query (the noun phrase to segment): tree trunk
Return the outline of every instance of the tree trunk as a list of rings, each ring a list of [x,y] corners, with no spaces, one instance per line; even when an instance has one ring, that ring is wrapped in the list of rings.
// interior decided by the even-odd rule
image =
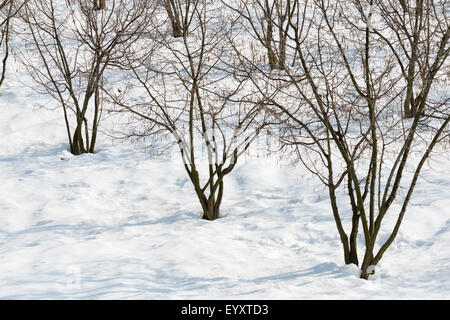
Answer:
[[[266,20],[267,18],[267,33],[265,41],[266,41],[265,46],[266,46],[270,69],[272,70],[279,69],[279,62],[275,53],[272,46],[273,45],[272,40],[273,42],[273,25],[271,19],[272,17],[267,15]]]
[[[183,31],[181,26],[175,19],[171,19],[172,30],[172,34],[174,38],[178,38],[183,37]]]
[[[182,17],[181,17],[179,12],[176,8],[176,4],[169,1],[165,2],[165,6],[169,19],[171,23],[172,31],[172,36],[175,38],[179,38],[184,36],[186,31],[184,29],[182,23]]]
[[[223,180],[219,185],[217,196],[215,194],[211,195],[206,204],[207,205],[202,205],[203,210],[203,214],[202,219],[212,221],[218,218],[219,218],[220,212],[220,206],[222,201],[223,195]]]

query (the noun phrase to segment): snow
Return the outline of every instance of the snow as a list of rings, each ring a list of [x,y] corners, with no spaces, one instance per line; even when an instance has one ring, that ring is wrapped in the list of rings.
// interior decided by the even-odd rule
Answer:
[[[450,252],[448,245],[450,238],[450,190],[449,159],[439,154],[425,169],[399,235],[369,281],[358,279],[358,267],[344,265],[341,247],[324,189],[301,166],[295,167],[275,157],[247,156],[226,179],[222,218],[212,222],[200,220],[200,207],[178,156],[169,154],[153,158],[130,143],[115,141],[105,135],[100,136],[97,154],[73,156],[68,152],[61,111],[38,108],[36,104],[45,104],[46,98],[35,93],[17,80],[25,75],[10,73],[0,95],[0,195],[0,260],[0,297],[6,299],[313,299],[450,299]]]
[[[210,222],[201,219],[201,208],[177,151],[153,157],[129,142],[115,140],[102,132],[98,138],[97,153],[78,156],[70,155],[61,109],[47,110],[39,106],[49,106],[48,97],[40,95],[23,84],[30,79],[10,58],[7,77],[0,91],[0,265],[0,299],[450,299],[450,160],[447,154],[435,154],[425,167],[397,238],[376,268],[376,274],[367,281],[359,279],[359,268],[343,264],[343,252],[331,211],[326,190],[303,166],[291,166],[290,160],[255,152],[245,157],[225,179],[225,192],[220,219]],[[395,216],[387,217],[388,226],[379,234],[382,239],[392,226]],[[114,126],[111,118],[101,124],[106,133]],[[351,224],[350,209],[344,221],[347,232]],[[364,240],[360,238],[359,246],[361,255]],[[263,151],[265,141],[257,141]]]

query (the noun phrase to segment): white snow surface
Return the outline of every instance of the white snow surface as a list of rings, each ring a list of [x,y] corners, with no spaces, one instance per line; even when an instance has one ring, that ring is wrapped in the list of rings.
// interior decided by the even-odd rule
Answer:
[[[344,266],[343,253],[330,208],[326,191],[302,166],[293,167],[274,157],[247,156],[225,180],[225,194],[220,219],[211,222],[200,219],[200,206],[178,155],[165,155],[153,158],[130,143],[115,141],[104,134],[100,135],[96,154],[73,156],[69,153],[61,109],[46,110],[37,106],[46,103],[48,97],[39,95],[19,82],[26,76],[12,67],[0,92],[0,297],[4,299],[450,299],[450,161],[447,156],[438,154],[427,165],[419,182],[399,235],[378,266],[374,277],[367,281],[359,279],[357,266]],[[350,216],[345,221],[348,232]],[[111,125],[105,120],[103,127]]]

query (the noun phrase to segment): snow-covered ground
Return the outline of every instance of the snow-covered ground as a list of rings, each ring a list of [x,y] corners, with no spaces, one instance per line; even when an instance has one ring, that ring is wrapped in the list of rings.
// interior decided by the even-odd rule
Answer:
[[[114,141],[105,135],[101,135],[96,155],[72,156],[68,151],[61,110],[48,111],[37,107],[37,103],[45,104],[47,98],[36,94],[17,80],[26,77],[12,68],[0,94],[0,299],[38,298],[125,299],[329,299],[450,299],[450,159],[440,155],[427,165],[398,237],[381,262],[374,277],[368,281],[358,279],[358,268],[344,265],[342,250],[324,189],[301,167],[293,168],[273,158],[247,157],[226,179],[222,218],[212,222],[200,220],[200,207],[178,157],[169,155],[152,158],[131,144]]]

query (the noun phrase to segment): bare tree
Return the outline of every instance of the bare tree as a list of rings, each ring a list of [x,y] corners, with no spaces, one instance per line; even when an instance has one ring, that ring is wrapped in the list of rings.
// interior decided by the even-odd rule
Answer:
[[[26,49],[18,52],[18,56],[36,83],[34,89],[51,96],[55,102],[62,108],[71,152],[75,155],[86,153],[94,153],[98,129],[102,113],[101,90],[105,70],[123,57],[123,53],[144,31],[147,24],[144,18],[152,9],[148,2],[143,0],[130,1],[116,0],[111,2],[111,11],[94,11],[90,6],[91,0],[82,0],[73,5],[70,0],[65,2],[52,0],[46,1],[33,0],[28,2],[22,11],[21,16],[28,29],[28,33],[21,33]],[[92,117],[90,126],[88,122],[88,116]]]
[[[169,37],[162,33],[141,44],[141,49],[135,48],[133,54],[129,53],[127,63],[131,78],[127,85],[122,85],[115,90],[110,90],[110,96],[116,105],[121,107],[115,111],[131,115],[135,124],[126,123],[127,136],[131,138],[150,139],[154,138],[156,141],[152,148],[178,145],[180,155],[187,174],[192,184],[203,211],[202,219],[213,220],[219,217],[224,191],[224,179],[235,167],[238,160],[258,134],[264,123],[264,116],[260,115],[260,106],[243,102],[244,98],[251,99],[247,95],[249,82],[236,78],[226,68],[232,57],[232,52],[228,45],[229,26],[220,13],[220,9],[207,1],[199,1],[193,12],[193,19],[189,36],[178,38]],[[202,150],[206,150],[206,163],[202,162]],[[214,9],[215,15],[206,14]],[[200,170],[203,165],[206,170]]]
[[[0,43],[0,47],[3,51],[3,55],[1,72],[0,79],[0,88],[4,81],[6,74],[6,69],[7,61],[9,56],[10,48],[9,49],[11,30],[11,19],[16,16],[17,13],[21,8],[28,0],[21,0],[23,1],[15,0],[0,0],[0,30],[1,34]]]
[[[370,0],[316,0],[309,4],[302,3],[303,13],[290,16],[289,49],[287,55],[295,62],[282,73],[272,74],[254,63],[255,59],[244,51],[238,52],[241,62],[253,65],[247,73],[266,101],[279,125],[282,141],[297,151],[298,158],[327,187],[332,211],[344,251],[345,263],[359,264],[357,248],[357,235],[361,224],[365,247],[361,269],[361,278],[367,279],[392,243],[397,235],[424,164],[440,141],[448,138],[449,108],[448,57],[450,53],[450,30],[443,1],[430,1],[426,2],[428,25],[433,27],[423,34],[428,36],[420,41],[428,49],[428,54],[417,58],[424,66],[420,71],[408,73],[410,59],[405,63],[396,46],[385,34],[398,34],[396,25],[387,23],[399,3]],[[395,223],[390,231],[384,233],[381,242],[379,236],[387,214],[398,209]],[[411,85],[422,85],[414,100],[414,112],[405,119],[402,107],[411,105]],[[342,214],[349,211],[352,215],[350,236],[345,230]],[[414,57],[414,46],[403,46],[403,57]],[[404,15],[407,24],[419,23],[410,20]],[[342,199],[351,205],[348,211]]]

